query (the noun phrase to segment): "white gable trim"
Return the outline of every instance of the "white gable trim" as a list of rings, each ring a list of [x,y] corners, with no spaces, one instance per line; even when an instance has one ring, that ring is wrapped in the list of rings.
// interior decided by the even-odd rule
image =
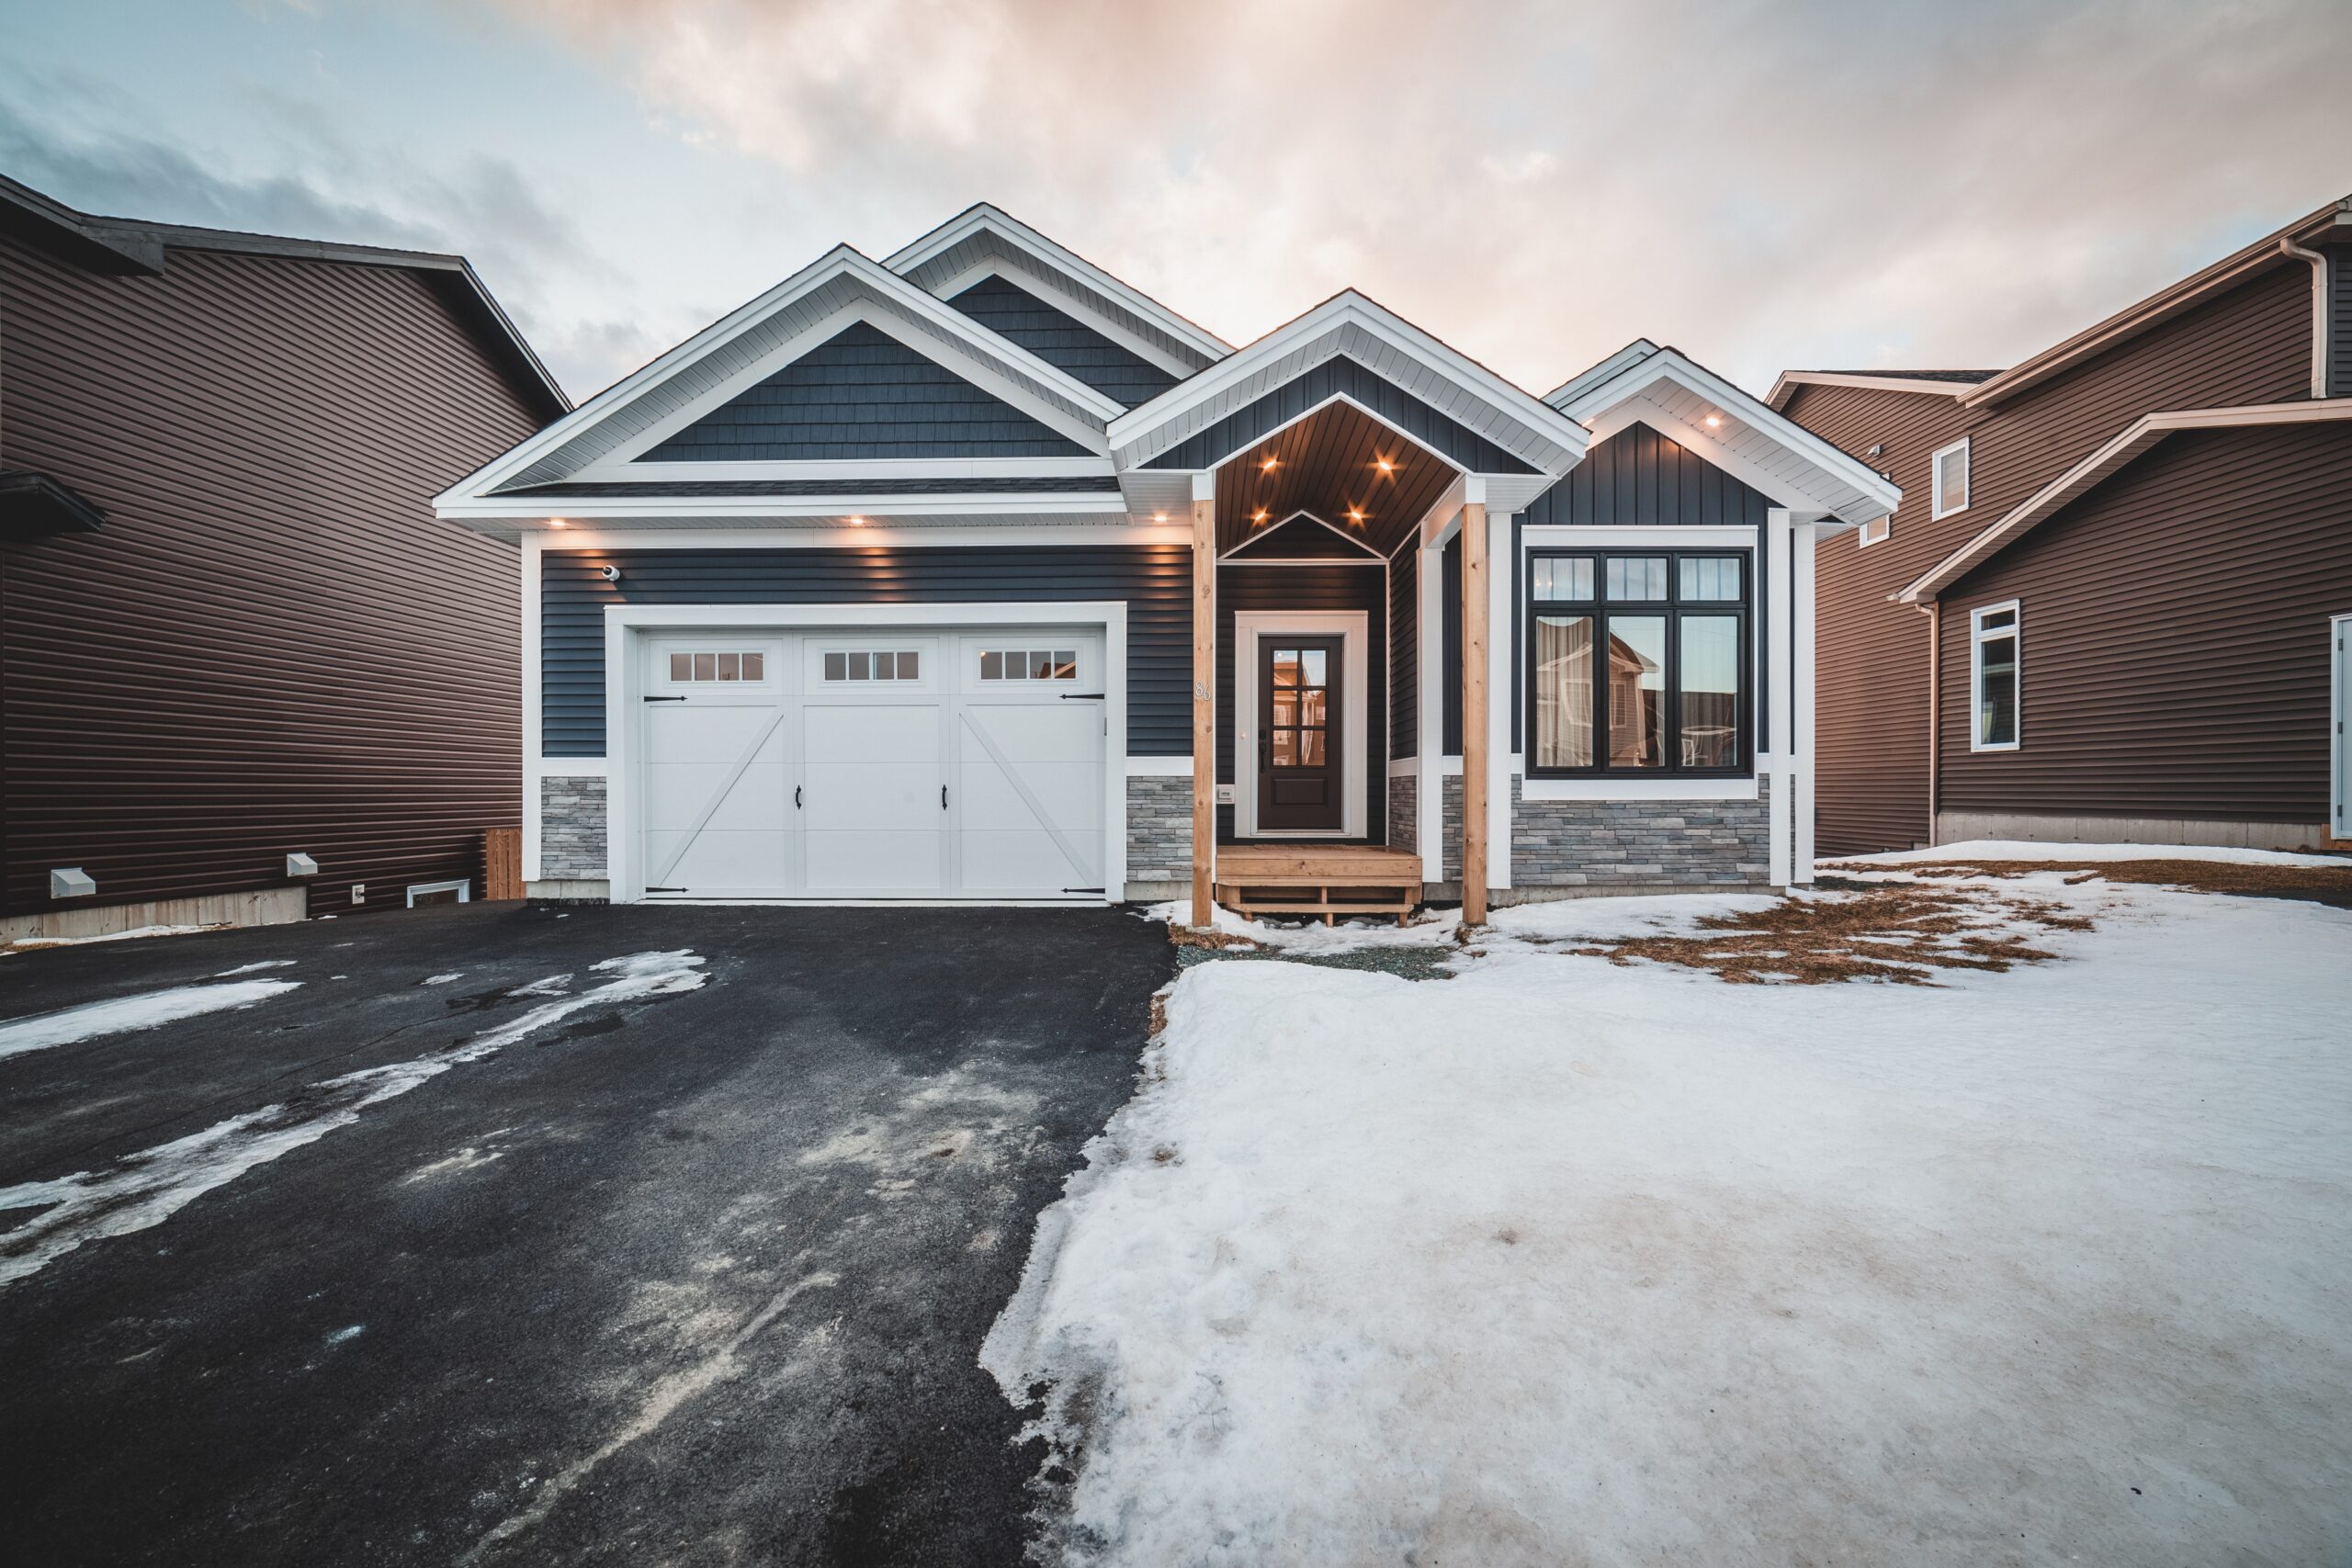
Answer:
[[[1583,455],[1589,437],[1581,426],[1527,392],[1367,299],[1350,289],[1111,423],[1108,431],[1114,456],[1124,468],[1138,465],[1331,357],[1346,355],[1375,374],[1546,473],[1562,473]]]
[[[1103,450],[1102,431],[1015,382],[976,364],[948,364],[935,337],[910,325],[888,308],[862,300],[845,306],[778,344],[751,364],[576,471],[574,477],[582,481],[684,478],[673,470],[686,467],[720,468],[709,478],[753,477],[747,463],[637,465],[642,456],[859,322],[873,326],[911,350],[1089,451]],[[803,464],[769,460],[755,465],[777,477],[802,477]],[[1059,458],[994,458],[1028,473],[1047,471],[1029,466],[1039,463],[1100,460]],[[874,459],[876,465],[904,472],[908,460]]]
[[[1553,395],[1557,408],[1603,437],[1639,419],[1785,506],[1825,513],[1855,525],[1894,512],[1902,493],[1892,481],[1741,389],[1668,347],[1632,359],[1607,379],[1578,378]],[[1717,412],[1729,427],[1705,428],[1682,415],[1673,404],[1693,399]],[[1658,396],[1661,386],[1684,393]]]
[[[1269,522],[1218,556],[1220,560],[1229,559],[1277,531],[1301,519],[1316,524],[1336,535],[1355,554],[1345,558],[1351,563],[1360,557],[1367,564],[1382,563],[1388,559],[1364,541],[1308,509],[1300,508],[1276,521]],[[1261,558],[1270,562],[1327,562],[1335,558],[1283,557]]]
[[[1847,373],[1807,371],[1784,371],[1780,375],[1766,400],[1774,410],[1782,409],[1798,386],[1812,385],[1858,388],[1924,395],[1943,396],[1957,400],[1983,382],[1957,382],[1890,374]]]
[[[989,234],[1131,310],[1213,362],[1232,354],[1232,345],[990,204],[981,203],[889,255],[883,264],[897,274],[908,274],[967,240]]]
[[[939,284],[932,292],[952,305],[953,299],[974,285],[1001,276],[1043,304],[1067,314],[1083,325],[1180,379],[1192,376],[1198,368],[1142,334],[1131,331],[1126,324],[1098,310],[1083,297],[1052,288],[1050,280],[1038,276],[1019,255],[989,255],[967,266]]]
[[[585,454],[572,471],[534,473],[610,421],[621,418],[688,368],[723,351],[772,318],[831,287],[877,308],[868,318],[880,326],[894,309],[899,324],[916,328],[934,341],[926,344],[902,337],[931,357],[956,349],[990,380],[1021,383],[1028,399],[1057,405],[1062,420],[1105,423],[1123,410],[1120,404],[979,324],[847,246],[839,246],[765,293],[705,329],[453,486],[435,503],[485,495],[527,473],[536,483],[560,479],[609,455],[603,449]],[[1099,432],[1085,444],[1101,449]]]

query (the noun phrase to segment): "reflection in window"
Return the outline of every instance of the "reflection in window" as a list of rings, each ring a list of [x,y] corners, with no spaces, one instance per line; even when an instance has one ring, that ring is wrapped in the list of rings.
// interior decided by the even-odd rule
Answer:
[[[1606,559],[1607,598],[1612,601],[1657,602],[1667,599],[1667,561],[1663,557],[1618,557]]]
[[[979,653],[979,677],[983,682],[1048,680],[1076,681],[1078,674],[1076,652],[1069,649],[1053,650],[992,649]]]
[[[764,680],[764,655],[759,651],[715,651],[704,652],[673,652],[668,655],[669,681],[680,683],[703,682],[758,682]]]
[[[1973,616],[1972,665],[1975,716],[1972,750],[2007,750],[2019,745],[2019,608],[2014,604],[1996,609],[1975,611]]]
[[[1609,660],[1609,762],[1611,767],[1645,769],[1664,766],[1666,623],[1664,616],[1617,616],[1610,622]]]
[[[1591,558],[1562,558],[1538,557],[1531,563],[1532,591],[1538,600],[1589,601],[1594,597],[1595,564]]]
[[[1682,602],[1711,602],[1736,603],[1743,599],[1740,557],[1686,557],[1679,558],[1679,586],[1678,597]]]
[[[1679,619],[1679,765],[1685,768],[1721,769],[1737,765],[1737,707],[1740,657],[1739,619],[1732,615],[1685,615]]]
[[[867,651],[826,652],[823,660],[823,678],[827,682],[879,681],[886,682],[920,680],[920,655],[914,650],[887,651]]]

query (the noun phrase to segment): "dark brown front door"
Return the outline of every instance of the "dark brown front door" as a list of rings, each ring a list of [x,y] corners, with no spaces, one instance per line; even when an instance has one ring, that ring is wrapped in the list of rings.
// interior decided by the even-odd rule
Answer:
[[[1260,712],[1263,718],[1260,741],[1258,824],[1261,829],[1340,829],[1344,824],[1341,782],[1341,639],[1264,637],[1259,642]]]

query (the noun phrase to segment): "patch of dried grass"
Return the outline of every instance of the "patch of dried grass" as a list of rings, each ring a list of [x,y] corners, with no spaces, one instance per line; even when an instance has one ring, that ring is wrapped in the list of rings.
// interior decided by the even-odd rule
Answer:
[[[1169,939],[1174,945],[1216,950],[1257,950],[1261,944],[1247,937],[1207,928],[1197,928],[1172,921],[1169,928]]]
[[[1624,964],[1645,960],[1711,971],[1728,982],[1816,984],[1868,979],[1931,987],[1935,969],[1967,969],[2005,972],[2017,963],[2047,961],[2056,955],[2027,940],[2030,931],[2088,931],[2092,921],[2042,901],[1978,890],[1894,885],[1832,897],[1788,900],[1767,909],[1707,917],[1698,921],[1699,935],[1619,937],[1572,951]]]
[[[1897,871],[1911,876],[1936,878],[1983,876],[2008,879],[2038,873],[2063,873],[2071,886],[2098,878],[2122,884],[2174,886],[2211,893],[2294,897],[2330,901],[2352,897],[2352,862],[2340,865],[2307,865],[2152,858],[2117,861],[1959,861],[1875,866],[1829,862],[1847,871]]]

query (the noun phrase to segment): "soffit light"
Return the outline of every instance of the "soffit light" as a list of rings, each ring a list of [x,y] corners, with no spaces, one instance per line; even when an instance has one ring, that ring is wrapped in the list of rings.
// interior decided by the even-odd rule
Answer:
[[[1375,467],[1384,475],[1394,474],[1395,465],[1392,460],[1384,457],[1376,458]]]
[[[1278,466],[1279,460],[1276,457],[1270,455],[1263,459],[1261,465],[1261,472],[1271,472]]]
[[[861,515],[851,515],[846,520],[849,525],[854,526],[865,526],[866,519]]]
[[[1261,508],[1254,513],[1252,518],[1253,524],[1263,525],[1267,520],[1269,514],[1267,509]]]
[[[568,526],[568,521],[563,518],[557,517],[548,519],[548,525],[550,528],[560,529]]]
[[[1352,523],[1361,524],[1365,520],[1365,514],[1361,508],[1350,507],[1348,511],[1348,515]]]
[[[1718,413],[1712,412],[1705,416],[1704,422],[1710,428],[1719,428],[1723,423],[1723,417]]]

